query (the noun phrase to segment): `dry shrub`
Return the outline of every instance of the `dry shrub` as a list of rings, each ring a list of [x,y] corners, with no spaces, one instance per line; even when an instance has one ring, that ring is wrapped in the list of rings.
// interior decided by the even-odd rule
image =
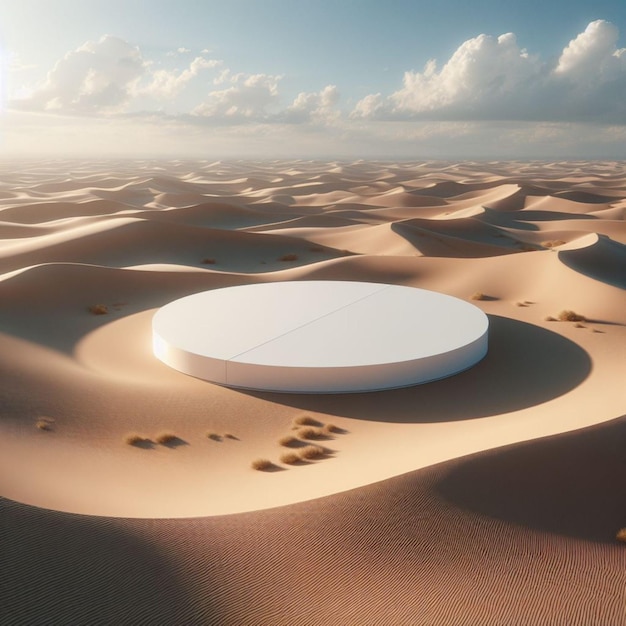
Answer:
[[[565,244],[566,242],[562,240],[551,240],[547,241],[541,242],[541,245],[546,248],[550,248],[559,246]]]
[[[618,530],[616,534],[616,538],[618,541],[626,543],[626,527]]]
[[[516,302],[516,306],[519,307],[526,307],[529,305],[524,302],[518,302],[520,301]]]
[[[291,447],[300,444],[299,440],[295,437],[291,435],[288,435],[281,437],[278,442],[281,446],[287,447]]]
[[[323,447],[313,445],[308,445],[300,450],[298,453],[299,457],[304,460],[310,460],[319,459],[324,457],[326,453]]]
[[[585,317],[574,312],[570,310],[562,310],[558,315],[558,320],[563,321],[585,321]]]
[[[471,297],[472,300],[480,301],[488,299],[487,298],[487,297],[484,293],[480,292],[475,292]]]
[[[44,431],[53,431],[54,421],[53,419],[44,417],[39,419],[35,424],[38,429]]]
[[[294,261],[298,260],[298,255],[297,255],[293,253],[289,253],[282,256],[278,259],[279,261],[286,262]]]
[[[156,435],[155,441],[159,444],[164,445],[174,443],[179,440],[178,436],[170,432],[163,432]]]
[[[207,264],[211,265],[216,263],[216,259],[214,258],[205,258],[202,260],[202,264]]]
[[[326,434],[322,428],[316,427],[305,427],[298,430],[297,433],[298,437],[302,439],[310,440],[323,438]]]
[[[545,321],[553,322],[551,321],[558,321],[552,316],[549,315],[544,318]]]
[[[298,453],[294,452],[285,452],[280,457],[280,462],[286,464],[292,465],[298,463],[301,459]]]
[[[321,422],[307,415],[297,417],[293,420],[293,424],[297,426],[321,426]]]
[[[587,327],[583,324],[581,323],[577,323],[573,326],[576,328],[585,328]]]
[[[219,442],[222,441],[222,437],[218,434],[214,432],[208,432],[207,434],[207,438],[211,439],[211,440]]]
[[[251,465],[252,469],[260,471],[266,471],[274,467],[273,463],[269,460],[264,458],[259,458],[252,461]]]
[[[124,439],[125,443],[129,445],[136,446],[143,444],[148,441],[146,438],[136,433],[133,433],[126,435]]]
[[[225,433],[223,436],[224,440],[225,439],[237,440],[238,439],[234,434],[230,433]]]
[[[324,425],[323,430],[324,433],[329,435],[332,434],[337,434],[342,432],[342,429],[331,423],[328,423]]]
[[[94,315],[101,315],[108,314],[109,311],[107,305],[103,304],[96,304],[88,307],[88,311]]]

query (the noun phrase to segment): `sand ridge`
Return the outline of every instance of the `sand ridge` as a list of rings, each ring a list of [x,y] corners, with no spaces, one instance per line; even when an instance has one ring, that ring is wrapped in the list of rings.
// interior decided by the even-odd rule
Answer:
[[[337,618],[322,624],[553,623],[557,615],[569,624],[626,623],[623,607],[624,552],[610,542],[618,526],[626,526],[626,512],[611,500],[606,478],[621,470],[616,455],[599,453],[611,441],[623,441],[623,348],[626,337],[626,171],[620,162],[228,162],[144,160],[0,163],[0,490],[2,514],[13,539],[1,545],[14,570],[2,623],[92,622],[96,606],[109,622],[136,623],[139,615],[166,615],[168,623],[309,624],[313,616],[301,596],[306,589]],[[477,367],[445,381],[407,389],[346,396],[316,396],[242,392],[182,375],[157,361],[151,351],[151,317],[158,308],[175,299],[209,289],[260,282],[326,279],[389,283],[430,289],[471,301],[491,318],[490,353]],[[101,574],[121,594],[119,603],[89,603],[96,589],[72,578],[67,567],[53,574],[57,548],[46,548],[41,573],[51,576],[49,591],[62,595],[71,578],[81,600],[53,610],[50,596],[20,591],[22,577],[32,576],[33,546],[47,534],[58,539],[74,534],[101,554]],[[571,441],[586,472],[577,475],[594,503],[591,520],[588,507],[568,505],[542,519],[549,493],[540,484],[540,470],[523,471],[538,460],[551,472],[550,492],[568,491],[572,479],[555,471],[541,451],[550,448],[551,462],[572,468]],[[312,443],[325,449],[324,458],[293,465],[281,461],[281,438],[294,434],[293,419],[304,416],[337,427]],[[136,556],[134,576],[161,568],[176,580],[158,603],[147,585],[127,600],[117,585],[124,545]],[[524,492],[522,509],[505,498],[503,482],[490,489],[474,483],[494,473],[506,476]],[[276,568],[296,573],[274,585],[266,551],[252,547],[255,540],[277,553]],[[249,464],[258,457],[273,461],[273,472],[254,471]],[[568,309],[586,318],[577,322],[549,321]],[[217,583],[224,596],[201,599],[203,590]],[[146,438],[144,447],[124,443],[131,432]],[[587,565],[599,561],[604,569],[602,582]],[[480,589],[463,585],[479,571]],[[176,436],[166,446],[156,441],[163,432]],[[476,593],[502,602],[475,603]],[[315,563],[308,578],[301,563]],[[72,567],[87,567],[78,555]],[[447,603],[453,585],[457,603]],[[25,620],[13,619],[18,606]]]

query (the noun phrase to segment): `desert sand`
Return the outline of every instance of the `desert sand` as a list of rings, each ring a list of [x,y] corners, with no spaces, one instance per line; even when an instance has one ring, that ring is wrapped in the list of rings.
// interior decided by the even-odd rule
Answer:
[[[147,161],[25,161],[0,164],[0,591],[1,624],[231,624],[235,625],[626,624],[626,544],[615,541],[616,532],[626,525],[626,385],[626,166],[620,162],[229,162]],[[150,321],[158,308],[179,297],[221,287],[261,282],[323,279],[380,282],[430,289],[470,301],[490,316],[489,355],[472,369],[445,380],[403,389],[347,395],[295,395],[229,389],[183,375],[153,358]],[[316,440],[281,446],[280,438],[299,435],[294,419],[335,426]],[[292,465],[280,457],[306,443],[323,447],[323,457]],[[267,472],[251,468],[255,458],[273,462]]]

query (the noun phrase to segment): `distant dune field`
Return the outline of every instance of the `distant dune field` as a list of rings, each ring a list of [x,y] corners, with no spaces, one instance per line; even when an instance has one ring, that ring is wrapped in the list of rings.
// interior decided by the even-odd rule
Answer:
[[[626,624],[626,547],[615,535],[626,523],[626,369],[626,169],[621,162],[390,162],[24,161],[0,166],[0,624],[57,624],[400,625]],[[486,359],[462,374],[426,385],[368,394],[300,395],[239,391],[185,376],[153,358],[150,320],[159,307],[177,298],[205,290],[250,283],[316,279],[382,282],[430,289],[471,301],[490,317],[490,349]]]

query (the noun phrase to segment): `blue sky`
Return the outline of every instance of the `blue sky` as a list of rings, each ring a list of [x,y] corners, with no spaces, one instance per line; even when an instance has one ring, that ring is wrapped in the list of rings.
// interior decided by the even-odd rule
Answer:
[[[626,157],[626,3],[621,0],[572,1],[418,0],[124,0],[0,0],[0,53],[3,107],[0,116],[0,155],[68,156],[81,155],[206,157],[465,158]]]

